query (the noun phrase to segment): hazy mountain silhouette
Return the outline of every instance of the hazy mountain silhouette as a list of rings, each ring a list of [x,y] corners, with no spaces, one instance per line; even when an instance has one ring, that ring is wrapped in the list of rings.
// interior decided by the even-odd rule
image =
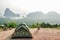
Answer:
[[[39,11],[35,12],[32,12],[27,15],[27,17],[24,17],[20,19],[15,19],[17,20],[13,19],[9,19],[11,18],[20,17],[20,15],[18,14],[13,13],[9,8],[6,8],[5,12],[3,16],[7,17],[6,18],[0,17],[1,24],[3,22],[5,22],[15,20],[18,24],[24,22],[25,22],[25,23],[30,25],[30,24],[39,22],[40,24],[40,22],[51,23],[55,23],[60,24],[60,14],[56,13],[58,12],[52,11],[51,11],[46,14],[44,14],[44,13]]]
[[[29,19],[33,18],[31,19],[38,21],[36,20],[48,23],[60,23],[59,20],[60,22],[60,14],[56,13],[58,12],[51,11],[49,12],[46,14],[45,14],[41,12],[33,12],[27,15],[28,20]]]
[[[44,12],[32,12],[27,15],[28,18],[39,19],[43,17],[44,16],[46,16],[42,13]]]
[[[60,14],[56,13],[58,12],[51,11],[49,12],[48,12],[46,16],[52,18],[60,18]]]
[[[21,15],[13,13],[9,8],[6,8],[4,15],[6,18],[10,18],[19,17]]]

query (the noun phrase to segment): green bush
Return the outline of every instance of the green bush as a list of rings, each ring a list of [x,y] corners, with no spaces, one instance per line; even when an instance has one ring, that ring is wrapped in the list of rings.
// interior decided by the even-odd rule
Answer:
[[[31,27],[31,28],[35,28],[40,27],[42,26],[38,23],[33,23]]]
[[[14,22],[9,22],[8,25],[8,27],[12,28],[16,28],[17,24]]]
[[[35,24],[33,23],[31,27],[32,28],[36,28]]]

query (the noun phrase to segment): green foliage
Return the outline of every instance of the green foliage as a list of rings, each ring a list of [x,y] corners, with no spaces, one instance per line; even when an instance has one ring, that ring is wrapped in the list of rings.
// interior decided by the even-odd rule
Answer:
[[[0,29],[5,30],[13,28],[16,28],[17,25],[16,22],[10,22],[8,23],[7,23],[0,25]]]
[[[58,25],[59,24],[54,24],[52,25],[48,23],[44,23],[38,24],[40,23],[34,23],[36,24],[33,23],[31,27],[32,28],[39,28],[37,27],[46,28],[60,28],[60,24]]]
[[[39,23],[33,23],[31,27],[32,28],[34,28],[41,27]]]
[[[59,28],[60,26],[60,25],[56,24],[50,25],[52,24],[46,23],[42,23],[41,26],[43,28]]]
[[[8,27],[12,28],[16,28],[17,24],[14,22],[9,22]]]
[[[52,28],[52,25],[48,23],[47,24],[43,23],[41,25],[42,28]]]
[[[36,28],[35,24],[33,23],[31,27],[32,28]]]

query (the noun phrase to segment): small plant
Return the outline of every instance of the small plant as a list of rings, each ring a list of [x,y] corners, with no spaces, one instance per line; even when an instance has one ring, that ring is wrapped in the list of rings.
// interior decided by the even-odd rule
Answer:
[[[0,28],[4,30],[7,30],[7,26],[5,25],[0,25]]]
[[[33,23],[31,27],[32,28],[36,28],[36,25]]]
[[[8,27],[11,28],[16,28],[16,25],[18,25],[14,22],[9,22]]]

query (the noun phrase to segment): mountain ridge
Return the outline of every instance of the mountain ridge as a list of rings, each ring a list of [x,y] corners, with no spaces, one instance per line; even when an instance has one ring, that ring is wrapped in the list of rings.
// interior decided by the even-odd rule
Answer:
[[[7,9],[6,7],[5,12],[3,16],[7,17],[5,18],[10,18],[19,17],[21,15],[13,13],[8,7]]]

